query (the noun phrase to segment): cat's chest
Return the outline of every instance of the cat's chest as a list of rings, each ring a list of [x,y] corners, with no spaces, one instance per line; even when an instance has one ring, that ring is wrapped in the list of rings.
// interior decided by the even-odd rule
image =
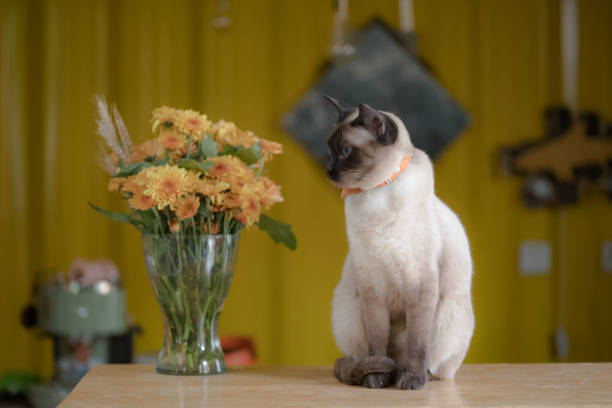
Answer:
[[[361,282],[378,288],[377,292],[392,292],[396,288],[417,286],[419,281],[428,274],[435,263],[434,257],[438,243],[436,237],[437,226],[428,208],[411,208],[407,206],[400,211],[390,213],[366,214],[355,211],[347,214],[347,232],[351,256],[358,267]]]
[[[377,212],[365,211],[358,208],[354,208],[347,212],[347,236],[350,248],[378,261],[392,264],[398,262],[405,263],[416,256],[418,258],[424,256],[431,244],[434,235],[437,228],[432,212],[425,206],[405,206],[396,210],[382,210]]]

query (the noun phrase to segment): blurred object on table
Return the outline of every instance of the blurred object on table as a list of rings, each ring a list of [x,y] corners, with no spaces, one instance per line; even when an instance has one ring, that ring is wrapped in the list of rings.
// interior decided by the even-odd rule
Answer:
[[[116,266],[109,260],[88,261],[82,258],[76,258],[66,274],[57,274],[55,280],[36,287],[34,291],[37,300],[25,308],[22,315],[22,322],[27,327],[38,327],[43,334],[52,338],[55,367],[53,379],[47,383],[30,385],[28,392],[28,398],[34,407],[55,407],[94,365],[108,363],[131,363],[133,351],[133,335],[136,329],[128,323],[125,307],[125,292],[120,283],[120,275]]]
[[[257,364],[256,350],[254,342],[250,337],[231,336],[221,337],[221,344],[225,357],[227,366],[230,367],[251,366]]]

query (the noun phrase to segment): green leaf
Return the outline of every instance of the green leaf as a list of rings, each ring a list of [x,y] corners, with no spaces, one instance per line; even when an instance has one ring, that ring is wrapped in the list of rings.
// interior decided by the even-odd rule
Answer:
[[[199,161],[188,159],[190,160],[182,159],[177,165],[178,167],[183,168],[189,170],[199,170],[207,174],[210,169],[215,166],[215,162],[197,162]]]
[[[282,222],[271,218],[261,213],[257,226],[262,230],[267,232],[276,243],[282,243],[290,249],[294,251],[297,247],[297,240],[295,235],[291,229],[291,225]]]
[[[166,157],[155,161],[154,164],[157,166],[162,166],[170,163],[170,159]]]
[[[173,123],[169,121],[165,121],[163,125],[167,128],[169,128],[173,126]]]
[[[239,148],[234,154],[242,160],[245,164],[250,165],[254,164],[264,156],[262,151],[260,142],[258,142],[250,148],[247,149],[243,148]]]
[[[133,225],[137,224],[129,214],[118,212],[111,212],[100,208],[96,206],[90,202],[88,203],[94,210],[103,215],[115,221],[120,222],[128,223]]]
[[[151,163],[144,161],[146,162],[140,162],[132,163],[120,168],[119,172],[112,176],[113,178],[122,177],[127,177],[139,173],[142,169],[153,166]]]
[[[233,146],[228,144],[226,146],[225,144],[223,151],[222,149],[221,155],[229,155],[236,154],[234,153],[238,150]]]
[[[216,142],[213,140],[208,136],[207,137],[202,139],[200,142],[200,150],[203,155],[207,158],[212,157],[214,157],[218,155],[218,150]]]

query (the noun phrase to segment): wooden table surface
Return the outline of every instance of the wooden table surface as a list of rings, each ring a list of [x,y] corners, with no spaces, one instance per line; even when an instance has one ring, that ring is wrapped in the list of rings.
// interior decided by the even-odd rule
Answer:
[[[586,364],[554,364],[464,365],[454,380],[429,382],[422,391],[402,391],[392,388],[374,390],[340,384],[333,378],[330,367],[267,367],[236,369],[222,375],[202,377],[181,377],[156,374],[153,365],[103,365],[94,367],[63,402],[59,407],[318,407],[406,407],[429,406],[588,406],[612,406],[612,363]]]

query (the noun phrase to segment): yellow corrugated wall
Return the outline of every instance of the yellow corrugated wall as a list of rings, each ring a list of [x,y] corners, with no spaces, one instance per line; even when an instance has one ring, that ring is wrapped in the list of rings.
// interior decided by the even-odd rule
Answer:
[[[134,140],[142,141],[150,135],[149,116],[152,108],[161,104],[199,109],[215,120],[225,118],[285,145],[286,153],[271,164],[272,177],[282,184],[286,202],[273,210],[273,215],[294,224],[300,247],[294,254],[274,244],[257,230],[243,234],[239,265],[222,318],[222,333],[254,335],[263,364],[329,364],[338,356],[329,327],[330,302],[346,250],[342,202],[317,165],[280,129],[279,118],[315,80],[317,71],[329,54],[333,1],[231,0],[232,27],[215,30],[210,21],[217,13],[218,1],[6,0],[0,4],[0,187],[1,247],[0,298],[0,371],[11,369],[51,372],[50,343],[19,327],[19,310],[28,300],[35,271],[45,268],[67,269],[73,256],[110,257],[121,267],[128,292],[128,309],[145,331],[137,340],[137,352],[157,351],[162,337],[161,320],[145,273],[138,234],[129,227],[112,223],[88,209],[87,200],[118,210],[124,203],[104,190],[106,177],[93,162],[96,146],[92,94],[103,93],[118,104]],[[462,217],[471,240],[475,265],[474,296],[477,324],[468,362],[531,362],[552,360],[551,337],[556,324],[559,218],[566,217],[568,273],[566,319],[571,348],[569,360],[612,360],[612,276],[601,273],[600,252],[602,240],[612,238],[611,205],[600,192],[588,192],[579,205],[564,212],[526,209],[519,200],[520,180],[499,173],[497,149],[543,133],[541,111],[548,105],[561,102],[558,1],[450,1],[415,1],[415,17],[422,54],[438,78],[472,115],[473,125],[436,163],[437,193]],[[579,0],[580,28],[580,105],[612,119],[612,2],[605,0]],[[552,275],[522,278],[517,271],[517,248],[521,239],[550,239],[555,259]],[[353,0],[350,8],[351,22],[358,27],[376,14],[397,27],[397,1]]]

